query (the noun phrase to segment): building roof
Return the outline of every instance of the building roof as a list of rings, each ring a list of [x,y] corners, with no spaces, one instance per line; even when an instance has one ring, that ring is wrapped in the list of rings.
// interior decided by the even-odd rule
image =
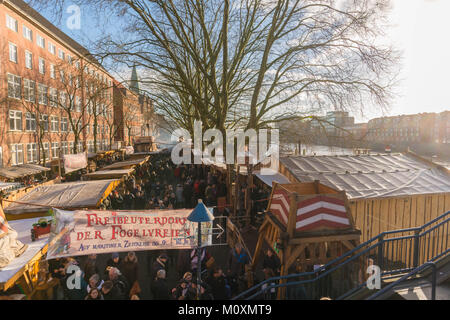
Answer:
[[[1,3],[9,4],[17,8],[23,12],[26,16],[34,20],[58,38],[67,45],[71,47],[82,56],[87,59],[92,63],[103,69],[106,72],[102,65],[98,62],[90,52],[80,44],[67,35],[45,18],[38,12],[25,2],[26,1],[19,0],[2,0]]]
[[[353,199],[364,198],[374,198],[395,197],[422,194],[450,193],[450,175],[445,170],[422,161],[409,154],[394,154],[390,155],[333,156],[303,157],[299,156],[281,157],[280,162],[287,170],[301,182],[309,182],[317,180],[326,185],[336,189],[346,191],[349,198]]]

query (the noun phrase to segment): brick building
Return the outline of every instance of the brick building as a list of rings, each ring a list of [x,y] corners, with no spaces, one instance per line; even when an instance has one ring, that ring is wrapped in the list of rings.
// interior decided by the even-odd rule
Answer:
[[[94,151],[108,148],[114,137],[113,79],[108,73],[90,54],[86,49],[65,34],[21,0],[2,0],[0,6],[0,166],[6,166],[44,161],[59,157],[60,152],[64,154],[78,152],[85,150]]]
[[[122,84],[114,80],[113,87],[114,111],[115,131],[115,140],[124,142],[127,145],[133,145],[137,138],[152,136],[154,133],[154,127],[151,125],[155,118],[152,100],[139,89],[137,77],[136,68],[133,68],[130,90]]]
[[[429,143],[446,144],[450,143],[450,111],[445,111],[441,113],[426,113],[379,118],[373,119],[368,122],[368,132],[367,139],[370,141],[388,143]]]

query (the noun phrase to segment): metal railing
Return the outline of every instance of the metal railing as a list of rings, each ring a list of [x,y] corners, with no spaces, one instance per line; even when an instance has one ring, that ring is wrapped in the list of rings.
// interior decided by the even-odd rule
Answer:
[[[386,279],[410,272],[428,262],[435,261],[449,254],[449,235],[450,211],[420,227],[384,232],[340,256],[315,271],[276,277],[266,280],[236,296],[233,300],[244,299],[250,300],[263,297],[268,290],[280,288],[284,290],[286,299],[319,299],[323,297],[329,297],[333,299],[346,299],[366,286],[367,266],[372,264],[379,266],[382,279]]]
[[[429,268],[432,268],[431,291],[431,300],[436,300],[436,296],[437,274],[437,265],[433,262],[427,262],[401,278],[382,289],[378,291],[374,294],[367,298],[366,300],[374,300],[382,296],[399,285],[407,280],[411,277],[419,273],[424,271]]]

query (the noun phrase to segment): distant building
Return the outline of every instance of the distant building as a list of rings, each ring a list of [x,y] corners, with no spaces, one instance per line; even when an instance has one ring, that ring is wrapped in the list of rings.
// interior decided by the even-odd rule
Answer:
[[[343,111],[330,111],[324,116],[318,118],[318,120],[311,120],[311,130],[317,132],[321,132],[325,131],[326,135],[332,137],[337,137],[342,136],[342,128],[353,126],[355,123],[354,117],[350,117],[349,112]]]
[[[404,115],[389,117],[385,117],[373,119],[368,122],[368,140],[375,142],[392,143],[431,143],[446,144],[450,143],[450,111],[445,111],[441,113],[425,113],[409,115]]]

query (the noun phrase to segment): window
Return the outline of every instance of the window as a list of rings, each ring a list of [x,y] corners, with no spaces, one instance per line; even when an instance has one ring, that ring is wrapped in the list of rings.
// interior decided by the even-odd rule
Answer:
[[[68,118],[63,117],[62,119],[61,117],[61,132],[68,132]]]
[[[51,116],[51,131],[54,132],[58,132],[59,130],[59,118],[56,116]]]
[[[23,150],[23,145],[21,144],[12,144],[11,147],[11,164],[14,165],[18,165],[23,164],[24,159]]]
[[[65,81],[65,77],[64,70],[60,70],[60,80],[64,85]]]
[[[48,142],[46,142],[43,144],[44,148],[44,153],[43,158],[48,159],[49,159],[50,151],[50,147]]]
[[[8,97],[17,99],[21,99],[21,77],[15,75],[9,74],[7,75],[8,81]]]
[[[65,55],[64,50],[63,52],[60,48],[58,51],[58,57],[63,60],[65,59]]]
[[[48,42],[48,48],[49,52],[53,54],[54,56],[56,53],[56,48],[54,44],[50,42]]]
[[[72,154],[74,149],[74,142],[72,141],[70,142],[69,143],[69,154]]]
[[[65,92],[60,91],[59,97],[60,95],[60,101],[61,105],[63,108],[67,108],[67,96]]]
[[[41,36],[38,34],[37,35],[37,45],[42,48],[45,48],[45,39]]]
[[[73,60],[71,55],[67,55],[67,60],[70,65],[74,64],[73,63]]]
[[[31,144],[27,144],[27,162],[30,163],[36,162],[38,161],[37,152],[37,144],[35,143],[29,143]]]
[[[48,115],[40,115],[40,127],[44,130],[42,131],[48,132],[49,126]]]
[[[57,142],[53,142],[52,145],[52,158],[58,158],[59,156],[59,143]]]
[[[31,69],[32,69],[33,65],[32,53],[28,51],[25,51],[25,64],[26,68]]]
[[[38,100],[39,104],[46,105],[48,104],[48,87],[42,84],[38,84]]]
[[[17,46],[15,44],[11,43],[9,43],[9,60],[12,62],[17,63],[18,59],[17,52]]]
[[[66,155],[69,154],[68,145],[68,143],[66,142],[61,142],[61,148],[62,154]]]
[[[80,97],[76,96],[78,97],[75,97],[75,101],[76,99],[75,104],[76,110],[77,112],[81,112],[81,101]]]
[[[13,131],[22,131],[22,111],[10,110],[9,114],[10,124],[10,130]]]
[[[39,58],[39,73],[44,74],[45,74],[45,60],[43,58]]]
[[[55,65],[51,64],[50,65],[50,76],[53,80],[54,79],[56,78],[55,71]]]
[[[35,82],[31,80],[27,79],[24,79],[24,99],[29,102],[35,102]]]
[[[90,124],[86,125],[86,132],[89,136],[90,132],[90,125],[88,125]]]
[[[33,41],[33,34],[32,30],[25,26],[23,26],[23,34],[24,38],[29,39],[27,40]]]
[[[75,65],[78,70],[80,69],[80,62],[78,61],[76,61]]]
[[[10,16],[8,15],[6,15],[6,24],[7,28],[11,29],[13,31],[18,32],[18,21]]]
[[[88,141],[87,145],[88,151],[89,152],[94,152],[94,141]]]
[[[29,113],[30,112],[26,113],[26,130],[29,131],[36,131],[36,118],[35,114]]]
[[[56,107],[58,102],[58,93],[57,89],[53,88],[50,88],[49,92],[50,94],[49,101],[49,105],[52,107]]]

